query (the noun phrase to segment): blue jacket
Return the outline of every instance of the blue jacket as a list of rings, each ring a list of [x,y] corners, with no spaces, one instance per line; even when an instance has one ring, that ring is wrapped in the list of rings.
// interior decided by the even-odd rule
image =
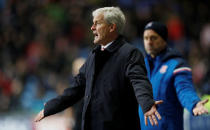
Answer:
[[[151,81],[153,88],[153,95],[155,100],[163,100],[164,103],[158,106],[158,111],[163,119],[157,122],[160,124],[157,126],[151,126],[150,122],[149,125],[145,127],[144,120],[144,116],[142,112],[141,108],[139,108],[139,112],[141,123],[141,129],[144,130],[183,130],[183,106],[192,113],[192,110],[196,103],[200,100],[195,91],[192,81],[192,75],[191,70],[188,66],[185,60],[174,50],[170,48],[166,48],[165,50],[161,52],[158,56],[153,59],[147,55],[145,57],[145,62],[148,73],[149,80]]]

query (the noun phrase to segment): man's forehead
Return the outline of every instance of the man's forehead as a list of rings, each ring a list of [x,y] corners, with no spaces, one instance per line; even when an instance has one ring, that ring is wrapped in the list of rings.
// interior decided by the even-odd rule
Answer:
[[[148,29],[144,31],[144,35],[157,35],[158,37],[158,32],[157,34],[154,30],[150,29]]]

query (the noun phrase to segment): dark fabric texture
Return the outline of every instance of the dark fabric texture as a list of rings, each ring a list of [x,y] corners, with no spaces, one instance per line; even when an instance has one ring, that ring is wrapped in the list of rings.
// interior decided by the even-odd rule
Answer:
[[[138,113],[138,103],[142,108],[144,112],[148,111],[154,103],[151,85],[147,77],[147,72],[145,67],[143,55],[135,48],[123,40],[123,36],[121,36],[115,41],[107,48],[102,52],[100,50],[100,46],[97,46],[90,54],[84,65],[81,68],[79,74],[75,78],[71,85],[72,87],[66,89],[63,94],[58,97],[47,102],[44,109],[44,115],[47,116],[57,113],[74,104],[78,101],[84,96],[84,103],[82,115],[82,130],[140,130],[139,118]]]

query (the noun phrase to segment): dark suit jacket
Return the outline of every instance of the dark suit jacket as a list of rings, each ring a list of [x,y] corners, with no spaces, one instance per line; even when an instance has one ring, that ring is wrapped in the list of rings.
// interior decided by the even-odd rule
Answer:
[[[148,79],[143,56],[138,50],[129,44],[124,40],[122,36],[119,36],[109,47],[102,52],[100,50],[100,46],[97,46],[90,54],[84,65],[81,68],[79,73],[76,77],[70,88],[67,88],[62,95],[58,96],[58,97],[47,102],[44,109],[44,116],[48,116],[56,113],[61,111],[77,102],[79,100],[84,97],[84,104],[82,114],[82,130],[140,130],[140,124],[138,113],[138,105],[139,103],[144,112],[148,111],[154,103],[151,84]]]

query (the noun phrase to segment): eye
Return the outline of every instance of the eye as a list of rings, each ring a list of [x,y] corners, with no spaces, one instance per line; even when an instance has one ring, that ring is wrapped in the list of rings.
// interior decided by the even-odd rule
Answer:
[[[102,23],[103,22],[98,22],[97,25],[101,25]]]
[[[148,37],[144,37],[144,40],[148,40]]]
[[[96,22],[92,24],[95,26],[98,24]]]
[[[93,26],[97,26],[98,24],[98,22],[97,21],[93,21]]]
[[[157,39],[157,37],[155,36],[151,36],[151,41],[153,41]]]

